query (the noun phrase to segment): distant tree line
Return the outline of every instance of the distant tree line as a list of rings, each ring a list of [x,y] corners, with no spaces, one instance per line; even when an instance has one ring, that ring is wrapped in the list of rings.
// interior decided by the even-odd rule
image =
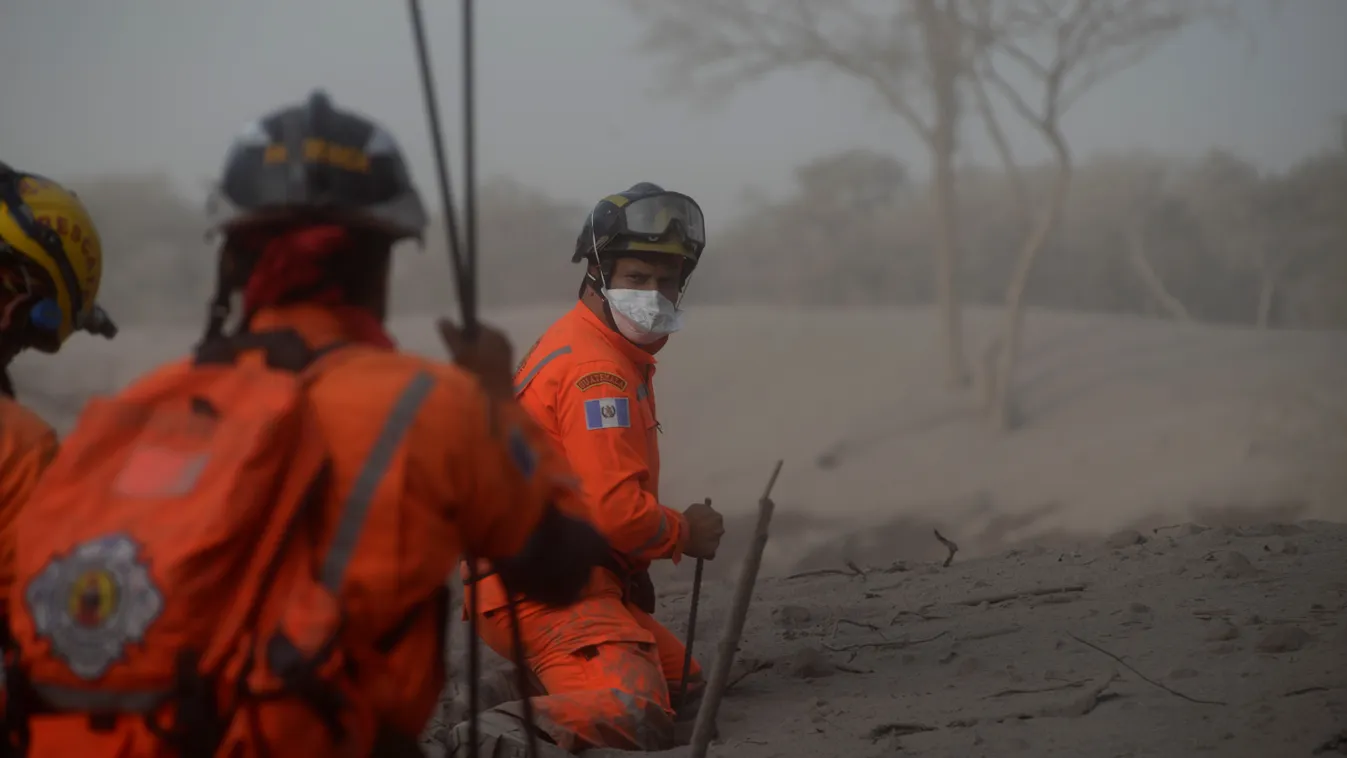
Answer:
[[[1265,328],[1347,329],[1347,133],[1342,148],[1306,159],[1283,173],[1264,172],[1227,151],[1184,161],[1139,152],[1091,159],[1078,165],[1060,227],[1047,241],[1027,286],[1027,301],[1038,307],[1119,313]],[[929,195],[897,157],[866,150],[851,150],[818,158],[796,169],[795,186],[778,201],[759,202],[715,234],[689,296],[696,303],[761,303],[791,305],[914,305],[934,302],[933,228]],[[102,299],[124,322],[202,317],[215,272],[201,211],[181,198],[165,178],[153,176],[112,176],[74,183],[103,232],[107,260]],[[586,209],[580,204],[557,201],[512,179],[496,179],[482,186],[482,298],[490,307],[564,302],[580,279],[569,255]],[[987,166],[958,169],[960,194],[957,218],[965,249],[958,274],[966,303],[999,304],[1027,221],[1005,190],[1005,172]],[[423,251],[404,250],[396,266],[397,307],[406,311],[444,310],[452,303],[442,235],[435,231]],[[1032,192],[1051,182],[1051,165],[1024,171]]]
[[[1308,159],[1282,173],[1263,172],[1230,152],[1217,151],[1189,161],[1136,152],[1083,161],[1077,168],[1059,228],[1048,239],[1027,284],[1027,301],[1038,307],[1118,313],[1266,328],[1347,329],[1347,146]],[[788,198],[754,208],[711,244],[696,283],[695,300],[820,305],[926,304],[934,300],[931,209],[926,188],[911,182],[904,165],[893,157],[863,149],[819,158],[796,171],[796,189]],[[964,247],[958,275],[965,303],[999,305],[1028,222],[1005,191],[1005,172],[983,166],[957,170],[960,193],[957,216]],[[1045,165],[1024,171],[1031,192],[1045,190],[1054,169]]]

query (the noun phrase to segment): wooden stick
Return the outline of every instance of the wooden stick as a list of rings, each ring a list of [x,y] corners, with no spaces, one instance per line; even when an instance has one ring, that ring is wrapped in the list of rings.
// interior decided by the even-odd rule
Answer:
[[[934,535],[947,549],[948,553],[947,557],[941,566],[947,569],[950,565],[959,549],[957,544],[945,537],[936,528]]]
[[[1028,597],[1035,597],[1062,593],[1081,592],[1086,589],[1086,585],[1082,584],[1068,585],[1040,588],[1015,592],[984,595],[971,597],[956,601],[952,604],[971,606],[976,606],[984,603],[993,604]]]
[[[1070,632],[1066,632],[1067,636],[1088,647],[1111,658],[1125,667],[1144,681],[1175,696],[1193,703],[1212,705],[1228,705],[1225,701],[1206,700],[1187,695],[1152,679],[1127,662],[1121,657],[1105,649],[1098,645],[1083,639]]]
[[[740,578],[736,589],[729,622],[720,641],[718,655],[708,681],[706,691],[694,725],[690,758],[705,758],[710,744],[721,699],[728,682],[730,671],[744,627],[762,557],[769,535],[768,529],[775,509],[770,496],[784,461],[778,460],[759,502],[759,514],[753,538],[743,564]]]

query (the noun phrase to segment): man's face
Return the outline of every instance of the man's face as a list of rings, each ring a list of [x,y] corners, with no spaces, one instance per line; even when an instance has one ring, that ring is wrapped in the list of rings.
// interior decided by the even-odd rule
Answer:
[[[615,263],[609,287],[613,289],[656,290],[670,301],[677,303],[684,262],[681,256],[665,254],[639,254],[620,258]]]

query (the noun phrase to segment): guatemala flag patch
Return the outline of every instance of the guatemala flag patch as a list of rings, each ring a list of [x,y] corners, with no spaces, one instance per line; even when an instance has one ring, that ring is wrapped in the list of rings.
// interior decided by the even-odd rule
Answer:
[[[584,401],[584,406],[587,430],[595,430],[611,428],[630,428],[629,400],[621,396],[616,398],[598,398]]]

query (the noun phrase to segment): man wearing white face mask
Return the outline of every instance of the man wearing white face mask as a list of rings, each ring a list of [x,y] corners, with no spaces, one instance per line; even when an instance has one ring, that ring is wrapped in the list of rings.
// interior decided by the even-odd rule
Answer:
[[[596,568],[582,600],[569,608],[553,609],[525,601],[519,604],[523,646],[541,693],[534,700],[539,726],[553,743],[573,753],[593,746],[653,751],[672,747],[677,693],[684,691],[684,645],[651,616],[655,601],[647,570],[654,559],[714,558],[724,531],[722,518],[707,501],[677,511],[659,502],[659,425],[653,383],[656,353],[681,325],[680,298],[706,244],[702,211],[690,197],[645,182],[600,201],[587,217],[572,260],[587,265],[576,306],[544,332],[518,367],[514,390],[521,404],[561,448],[579,480],[591,522],[608,540],[614,551],[608,566]],[[468,590],[477,593],[481,639],[508,658],[512,648],[505,591],[483,562]],[[684,713],[692,713],[704,681],[695,662],[688,673]],[[496,712],[515,713],[518,709],[508,703]]]

